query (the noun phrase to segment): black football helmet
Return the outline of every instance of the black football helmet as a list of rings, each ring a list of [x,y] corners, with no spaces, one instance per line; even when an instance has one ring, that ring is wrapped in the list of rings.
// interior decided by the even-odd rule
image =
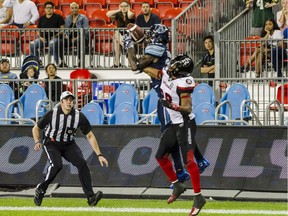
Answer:
[[[173,76],[178,78],[183,77],[190,76],[192,73],[194,68],[194,64],[192,58],[191,58],[187,55],[183,54],[179,54],[171,60],[167,70],[168,75],[171,77]]]

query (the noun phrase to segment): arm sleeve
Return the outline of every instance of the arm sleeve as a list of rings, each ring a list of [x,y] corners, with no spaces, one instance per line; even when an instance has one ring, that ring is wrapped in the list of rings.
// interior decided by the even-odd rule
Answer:
[[[13,7],[13,2],[12,4],[11,0],[6,0],[3,2],[3,6],[9,8]]]
[[[159,46],[155,44],[150,44],[152,45],[147,46],[145,50],[145,54],[148,55],[150,55],[154,57],[158,58],[162,57],[165,51],[165,48],[161,46]]]
[[[80,113],[80,122],[79,126],[80,124],[80,129],[84,135],[87,135],[92,129],[92,127],[85,115],[81,112]]]
[[[41,119],[37,122],[37,126],[41,129],[43,129],[47,126],[45,125],[48,125],[51,120],[52,116],[53,110],[48,111],[42,118],[39,118]]]
[[[32,3],[30,7],[31,7],[31,11],[32,17],[30,21],[34,24],[35,24],[39,17],[39,13],[37,8],[35,4],[32,2],[30,3]]]

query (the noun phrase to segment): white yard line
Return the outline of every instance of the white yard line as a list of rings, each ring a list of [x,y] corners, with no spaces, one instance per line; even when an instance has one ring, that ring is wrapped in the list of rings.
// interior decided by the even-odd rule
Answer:
[[[152,213],[188,213],[191,211],[188,209],[179,209],[145,208],[115,208],[93,207],[12,207],[6,206],[8,207],[0,207],[0,211],[56,211],[75,212],[73,211],[79,212],[83,211],[84,212],[131,212]],[[200,212],[204,213],[217,214],[244,214],[251,215],[255,214],[272,215],[288,215],[287,211],[282,211],[260,210],[235,210],[213,209],[204,209]]]

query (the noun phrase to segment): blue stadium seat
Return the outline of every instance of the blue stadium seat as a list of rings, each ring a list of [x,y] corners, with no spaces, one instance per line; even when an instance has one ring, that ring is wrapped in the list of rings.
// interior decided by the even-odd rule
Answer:
[[[119,104],[115,110],[112,115],[109,119],[109,124],[115,125],[124,124],[136,124],[138,121],[138,113],[133,104],[132,104],[128,102],[124,102],[120,104]]]
[[[199,83],[194,89],[192,95],[191,93],[192,99],[193,110],[194,109],[196,109],[198,105],[202,103],[207,102],[215,106],[215,97],[213,89],[208,84],[204,83]]]
[[[23,106],[23,118],[36,118],[36,105],[39,100],[46,100],[48,99],[45,91],[43,87],[37,84],[32,84],[27,88],[23,94],[19,99]],[[42,117],[46,112],[47,111],[46,106],[47,102],[43,102],[38,110],[38,117]]]
[[[117,107],[117,106],[123,102],[129,102],[133,105],[136,110],[138,110],[138,103],[139,99],[138,94],[135,88],[130,84],[122,83],[117,89],[108,101],[108,113],[112,114]]]
[[[143,114],[147,114],[151,113],[155,110],[157,109],[158,100],[158,96],[155,90],[152,88],[146,96],[147,97],[143,98],[142,105],[142,112]]]
[[[195,120],[197,125],[201,125],[204,121],[209,120],[215,120],[215,107],[211,103],[205,102],[200,104],[199,104],[195,110],[193,110],[193,112],[195,115]],[[210,124],[214,125],[214,123],[212,123]]]
[[[82,113],[86,116],[89,121],[91,125],[102,125],[104,122],[104,114],[102,109],[99,104],[96,103],[92,101],[91,102],[85,105],[81,110]]]
[[[0,102],[0,118],[6,118],[6,113],[5,115],[6,109],[6,104],[2,102]],[[0,121],[0,125],[9,124],[9,122],[5,121]]]
[[[10,86],[6,84],[0,84],[0,102],[4,103],[4,104],[7,108],[7,105],[11,103],[15,99],[14,92]],[[8,116],[9,117],[11,117],[13,111],[13,107],[12,105],[9,109]],[[4,113],[5,114],[5,111],[4,109]],[[3,108],[2,106],[1,108]],[[6,116],[4,115],[4,117]]]
[[[243,84],[239,83],[235,83],[229,88],[225,94],[221,99],[219,105],[226,100],[229,101],[232,107],[232,120],[239,120],[241,115],[240,114],[240,109],[242,101],[246,100],[250,100],[250,94],[248,90]],[[229,107],[227,103],[224,104],[224,105],[220,107],[220,113],[218,114],[222,114],[228,116],[229,116]],[[250,115],[250,111],[247,107],[243,107],[243,119],[247,120],[251,119]],[[245,103],[249,106],[250,102]]]

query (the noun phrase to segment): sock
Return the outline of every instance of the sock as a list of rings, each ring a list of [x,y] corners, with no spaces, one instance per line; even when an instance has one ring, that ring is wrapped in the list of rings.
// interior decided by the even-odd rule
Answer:
[[[190,175],[191,180],[195,195],[196,193],[201,193],[200,177],[200,173],[197,165],[194,159],[193,151],[191,150],[189,150],[187,154],[187,168]]]
[[[174,181],[178,180],[177,176],[174,170],[171,162],[168,158],[169,157],[165,156],[162,158],[156,158],[157,161],[164,172],[171,182],[176,182]]]

